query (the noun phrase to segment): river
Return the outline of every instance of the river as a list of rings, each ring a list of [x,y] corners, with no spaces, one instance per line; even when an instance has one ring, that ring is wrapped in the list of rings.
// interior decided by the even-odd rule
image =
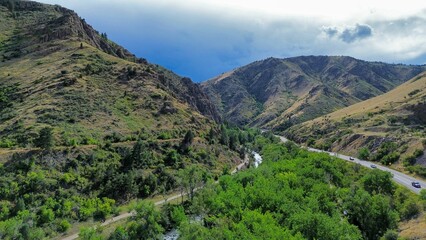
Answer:
[[[172,229],[172,230],[165,233],[163,239],[166,240],[177,240],[179,237],[179,231],[176,229]],[[256,169],[260,164],[261,164],[263,160],[260,154],[254,151],[252,151],[252,153],[254,157],[254,165]],[[195,217],[195,221],[198,222],[202,221],[196,217]]]

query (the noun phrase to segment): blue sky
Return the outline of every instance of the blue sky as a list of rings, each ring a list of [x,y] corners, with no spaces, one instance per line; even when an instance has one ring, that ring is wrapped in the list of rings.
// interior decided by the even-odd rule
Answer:
[[[183,76],[187,76],[198,82],[206,80],[220,74],[251,62],[269,57],[278,57],[283,58],[304,55],[346,55],[365,60],[393,63],[426,64],[426,1],[420,0],[399,1],[369,0],[347,1],[326,0],[320,1],[296,0],[263,0],[259,1],[239,0],[56,0],[39,0],[42,2],[61,5],[74,10],[98,31],[107,33],[109,38],[128,49],[139,57],[144,57],[149,61],[166,67]]]

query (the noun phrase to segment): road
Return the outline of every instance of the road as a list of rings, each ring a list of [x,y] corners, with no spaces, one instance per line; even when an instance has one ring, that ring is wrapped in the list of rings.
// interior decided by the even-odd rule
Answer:
[[[136,214],[133,210],[132,212],[124,213],[109,219],[108,219],[101,223],[100,227],[106,226],[113,223],[130,217]],[[181,193],[169,197],[166,199],[161,200],[153,203],[155,204],[153,205],[161,205],[173,200],[181,197],[187,195],[187,193]],[[240,170],[246,165],[248,165],[249,161],[249,159],[248,155],[246,155],[244,161],[235,167],[235,169],[230,173],[234,174]],[[73,240],[78,238],[79,233],[77,233],[61,238],[61,240]],[[194,189],[195,192],[203,187],[199,187]],[[217,180],[216,183],[218,182]]]
[[[354,160],[350,160],[350,156],[348,156],[341,154],[337,154],[339,153],[325,151],[313,148],[307,147],[306,149],[313,152],[322,152],[327,153],[332,156],[334,156],[347,161],[360,164],[361,165],[366,167],[371,168],[372,165],[375,165],[378,169],[392,173],[394,181],[404,186],[414,192],[418,194],[419,194],[422,188],[416,188],[412,186],[412,182],[419,182],[422,187],[425,188],[426,186],[426,182],[422,180],[413,177],[389,168],[384,166],[378,165],[375,163],[359,159],[354,157]],[[282,136],[281,136],[275,135],[280,138],[282,142],[284,142],[288,141],[288,139]]]

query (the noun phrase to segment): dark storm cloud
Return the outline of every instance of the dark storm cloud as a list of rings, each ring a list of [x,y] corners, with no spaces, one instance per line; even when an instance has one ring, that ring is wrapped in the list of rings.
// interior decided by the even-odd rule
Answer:
[[[361,24],[356,24],[355,26],[351,27],[347,27],[339,31],[340,30],[336,27],[323,27],[323,31],[327,36],[331,38],[336,37],[338,38],[344,42],[349,43],[355,42],[355,41],[367,38],[373,35],[373,29],[369,25]]]

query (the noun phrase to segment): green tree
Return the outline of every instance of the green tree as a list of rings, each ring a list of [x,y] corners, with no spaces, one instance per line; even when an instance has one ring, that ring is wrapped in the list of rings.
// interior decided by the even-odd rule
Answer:
[[[375,169],[370,172],[363,177],[362,180],[364,188],[365,189],[370,193],[379,193],[383,194],[392,195],[395,190],[395,186],[393,182],[392,181],[392,175],[391,173]]]
[[[40,130],[38,138],[36,140],[36,146],[41,148],[45,150],[49,150],[54,146],[55,142],[54,143],[53,129],[50,127],[45,127]]]
[[[162,227],[159,223],[161,220],[161,216],[160,212],[156,210],[154,204],[151,202],[139,201],[135,208],[136,214],[133,221],[129,223],[128,230],[129,235],[130,239],[157,239],[161,236],[164,231]]]
[[[398,233],[394,230],[388,230],[381,239],[382,240],[398,240]]]
[[[368,160],[370,156],[370,152],[368,148],[364,147],[360,149],[358,153],[358,157],[359,159]]]
[[[188,151],[189,147],[192,143],[194,139],[194,133],[190,130],[188,130],[185,135],[183,140],[182,141],[180,145],[180,148],[181,152],[186,153]]]
[[[60,232],[66,232],[71,226],[71,224],[65,219],[64,219],[60,221],[58,225],[58,228]]]
[[[55,215],[52,209],[44,207],[41,208],[39,215],[39,221],[41,224],[48,223],[52,222],[54,220],[55,216]]]
[[[79,238],[83,240],[102,240],[102,238],[97,232],[95,228],[91,227],[84,227],[80,229]]]
[[[108,239],[109,240],[128,240],[130,239],[129,235],[123,226],[118,226],[114,232],[112,233]]]

